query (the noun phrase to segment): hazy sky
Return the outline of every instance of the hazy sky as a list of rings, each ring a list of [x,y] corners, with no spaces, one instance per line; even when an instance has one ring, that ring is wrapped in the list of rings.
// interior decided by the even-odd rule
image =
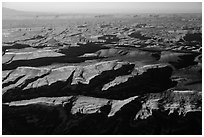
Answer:
[[[75,2],[77,3],[71,2],[4,2],[2,7],[5,7],[18,10],[29,11],[47,12],[68,13],[135,13],[139,12],[154,13],[184,13],[188,12],[193,13],[202,13],[202,3],[200,2],[95,2],[97,3],[91,2]]]

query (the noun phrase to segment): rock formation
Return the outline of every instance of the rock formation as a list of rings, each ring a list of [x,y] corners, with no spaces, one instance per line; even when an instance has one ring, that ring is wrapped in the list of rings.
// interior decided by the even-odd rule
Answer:
[[[3,134],[16,135],[72,135],[91,135],[141,135],[145,134],[150,135],[155,134],[159,135],[198,134],[202,134],[202,68],[201,17],[193,15],[147,15],[140,14],[136,15],[100,15],[88,16],[54,15],[44,15],[26,16],[29,20],[24,19],[15,21],[11,20],[3,20],[2,41],[2,126]]]

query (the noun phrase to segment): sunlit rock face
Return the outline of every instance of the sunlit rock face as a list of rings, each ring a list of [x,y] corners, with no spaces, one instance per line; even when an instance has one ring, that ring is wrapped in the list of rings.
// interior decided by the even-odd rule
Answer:
[[[164,93],[152,93],[148,95],[131,97],[123,100],[118,100],[81,96],[46,97],[42,97],[28,100],[14,101],[3,104],[3,121],[4,127],[3,132],[7,134],[81,134],[185,134],[200,134],[201,122],[199,118],[201,115],[201,93],[194,91],[168,91]],[[196,127],[190,124],[196,124]]]
[[[4,101],[8,101],[25,99],[44,96],[52,96],[71,95],[76,94],[81,95],[85,95],[99,97],[122,99],[129,97],[133,95],[137,95],[148,92],[158,92],[169,88],[175,84],[170,78],[172,71],[171,65],[163,64],[156,64],[140,66],[137,66],[134,64],[126,62],[120,62],[116,61],[107,61],[84,66],[66,66],[53,69],[46,68],[26,67],[18,67],[17,69],[3,72],[3,80],[2,87]],[[158,73],[160,75],[155,75]]]

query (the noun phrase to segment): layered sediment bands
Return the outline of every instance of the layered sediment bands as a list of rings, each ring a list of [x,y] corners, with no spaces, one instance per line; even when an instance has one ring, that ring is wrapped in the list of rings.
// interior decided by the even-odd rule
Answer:
[[[37,98],[29,100],[14,101],[3,103],[3,134],[201,134],[201,94],[195,91],[169,91],[171,90],[161,93],[152,93],[148,95],[131,97],[123,100],[111,100],[102,98],[98,98],[82,96],[46,97]]]
[[[158,92],[166,89],[174,85],[170,78],[172,72],[172,68],[165,64],[157,64],[137,66],[134,64],[126,62],[119,62],[116,60],[112,61],[106,61],[84,66],[68,66],[52,69],[45,68],[25,67],[20,67],[12,71],[3,71],[4,79],[2,83],[3,91],[3,102],[7,101],[27,99],[44,96],[50,96],[77,95],[83,95],[116,99],[122,99],[126,98],[143,93],[150,92]]]
[[[45,66],[53,64],[67,63],[78,63],[83,62],[87,60],[100,59],[104,57],[79,57],[82,55],[86,53],[96,52],[97,51],[106,47],[102,47],[99,43],[99,45],[92,43],[85,45],[79,45],[76,47],[71,47],[55,49],[40,49],[32,51],[26,51],[20,50],[13,52],[5,52],[2,58],[2,68],[3,70],[7,70],[14,69],[21,66],[27,66],[34,67]]]
[[[27,44],[15,43],[11,45],[3,45],[2,47],[2,51],[6,51],[8,49],[22,49],[30,47],[31,46]]]
[[[2,60],[2,69],[5,70],[14,69],[18,67],[19,66],[27,66],[38,65],[45,63],[46,65],[46,61],[51,60],[53,60],[53,62],[55,62],[54,59],[56,58],[60,58],[65,57],[65,55],[60,53],[58,53],[52,50],[36,50],[38,51],[24,52],[7,52],[3,55]],[[48,61],[50,62],[52,61]]]
[[[111,48],[109,49],[103,49],[96,52],[97,56],[102,57],[116,57],[124,60],[131,61],[130,59],[132,59],[132,61],[138,61],[145,62],[150,61],[148,62],[153,62],[158,60],[158,57],[154,56],[154,54],[153,53],[140,50],[132,48],[128,49],[122,48]]]
[[[112,48],[103,49],[96,51],[98,52],[92,53],[88,53],[81,56],[82,57],[93,57],[104,58],[108,60],[119,59],[124,61],[133,62],[137,62],[142,64],[144,63],[148,64],[150,63],[157,62],[160,58],[160,54],[159,52],[157,53],[149,51],[144,51],[134,48],[123,48],[119,47],[115,48],[111,47]]]

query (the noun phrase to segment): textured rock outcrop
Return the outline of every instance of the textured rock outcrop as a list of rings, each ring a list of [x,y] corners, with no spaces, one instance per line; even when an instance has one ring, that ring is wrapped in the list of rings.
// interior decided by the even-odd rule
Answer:
[[[201,134],[201,120],[199,118],[201,114],[201,94],[195,91],[167,91],[167,92],[133,97],[123,100],[110,100],[101,98],[97,98],[81,96],[48,97],[44,97],[27,100],[16,101],[3,104],[3,133],[8,134]]]
[[[34,67],[47,66],[53,64],[73,63],[77,63],[84,62],[87,60],[99,59],[104,57],[84,57],[82,56],[83,54],[95,52],[99,50],[107,48],[108,47],[101,46],[101,44],[93,43],[88,43],[88,42],[84,44],[77,43],[75,46],[71,46],[57,47],[58,48],[54,47],[51,46],[43,48],[38,48],[16,49],[15,50],[16,46],[9,46],[12,50],[5,51],[3,54],[2,59],[2,69],[5,70],[16,69],[17,67],[26,66]]]
[[[138,66],[134,64],[129,63],[125,62],[119,62],[116,60],[114,61],[106,61],[84,66],[67,66],[53,69],[45,68],[24,67],[20,67],[14,70],[10,71],[3,71],[3,76],[4,76],[2,84],[3,90],[3,102],[8,101],[26,99],[35,97],[46,96],[78,95],[86,95],[99,97],[114,98],[120,99],[129,97],[132,95],[136,95],[147,92],[145,91],[157,92],[162,91],[174,85],[170,78],[172,72],[172,68],[165,64],[157,64]]]
[[[2,69],[5,70],[14,69],[20,66],[43,66],[43,63],[45,66],[48,62],[48,64],[52,62],[52,63],[56,61],[56,60],[60,60],[60,58],[65,58],[65,55],[60,53],[58,53],[52,50],[35,50],[37,51],[20,52],[7,52],[3,55],[2,60]]]

